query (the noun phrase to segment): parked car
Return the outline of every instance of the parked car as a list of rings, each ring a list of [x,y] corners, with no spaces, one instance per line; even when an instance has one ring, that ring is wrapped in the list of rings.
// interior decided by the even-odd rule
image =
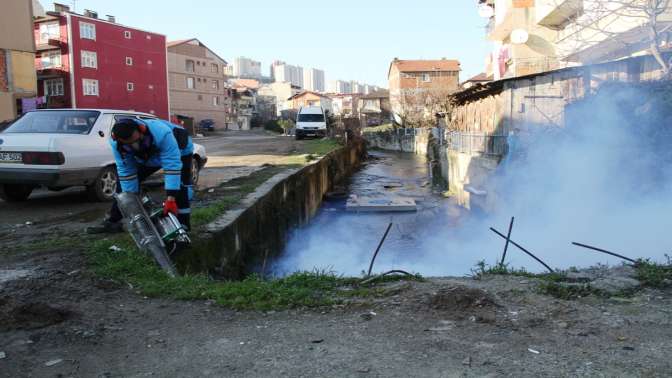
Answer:
[[[26,113],[0,134],[0,198],[6,201],[25,201],[36,187],[44,187],[56,191],[75,186],[86,186],[88,197],[93,200],[106,201],[111,199],[116,190],[117,176],[115,161],[108,140],[112,125],[117,119],[127,117],[136,117],[140,119],[155,119],[154,115],[127,111],[92,109],[64,109],[60,110],[38,110]],[[193,175],[194,185],[198,180],[199,172],[207,161],[206,151],[202,145],[194,144]]]
[[[204,131],[211,132],[215,130],[215,121],[211,119],[204,119],[199,122],[199,129],[200,131]]]
[[[297,115],[295,130],[295,136],[297,140],[303,139],[305,137],[325,137],[327,134],[327,124],[325,112],[323,108],[319,106],[311,106],[307,107],[301,107]]]

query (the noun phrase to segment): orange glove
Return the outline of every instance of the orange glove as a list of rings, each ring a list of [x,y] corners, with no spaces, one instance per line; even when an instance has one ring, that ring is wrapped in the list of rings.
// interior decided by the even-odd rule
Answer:
[[[167,217],[168,213],[172,213],[175,215],[179,214],[178,213],[178,209],[176,201],[173,198],[169,198],[165,200],[163,208],[163,215]]]

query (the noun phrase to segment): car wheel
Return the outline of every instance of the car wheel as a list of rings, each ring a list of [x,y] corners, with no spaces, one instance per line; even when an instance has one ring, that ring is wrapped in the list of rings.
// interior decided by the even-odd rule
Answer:
[[[19,202],[26,201],[32,192],[35,187],[27,185],[19,184],[4,184],[0,186],[0,198],[8,202]]]
[[[200,162],[199,158],[195,155],[192,159],[191,178],[192,184],[195,188],[197,186],[200,174]]]
[[[87,187],[87,193],[90,199],[94,201],[104,202],[112,200],[117,188],[117,172],[115,167],[111,166],[103,168],[93,184]]]

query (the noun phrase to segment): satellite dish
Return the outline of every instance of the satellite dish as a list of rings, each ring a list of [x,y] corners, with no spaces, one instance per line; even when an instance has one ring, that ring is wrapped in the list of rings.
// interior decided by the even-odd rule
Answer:
[[[510,36],[512,44],[524,44],[528,41],[529,37],[529,35],[527,31],[523,29],[516,29],[511,32],[511,36]]]
[[[495,15],[494,14],[494,10],[491,6],[484,4],[480,4],[478,7],[478,13],[480,17],[486,18],[490,18]]]

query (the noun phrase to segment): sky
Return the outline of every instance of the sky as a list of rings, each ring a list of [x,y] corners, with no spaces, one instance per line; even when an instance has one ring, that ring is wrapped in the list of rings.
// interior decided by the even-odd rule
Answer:
[[[297,0],[261,0],[251,1],[209,0],[190,1],[178,0],[76,0],[76,9],[80,14],[85,8],[97,11],[101,18],[108,14],[116,16],[118,23],[167,35],[168,40],[196,38],[230,63],[238,56],[245,56],[262,62],[262,74],[268,75],[270,63],[276,59],[307,68],[324,69],[327,80],[354,80],[364,83],[387,87],[387,72],[390,61],[396,57],[403,59],[458,59],[462,64],[461,81],[484,71],[485,57],[490,50],[484,31],[486,21],[478,16],[475,0],[343,0],[336,2]],[[54,10],[51,2],[40,0],[46,10]],[[71,0],[60,0],[67,4]]]

